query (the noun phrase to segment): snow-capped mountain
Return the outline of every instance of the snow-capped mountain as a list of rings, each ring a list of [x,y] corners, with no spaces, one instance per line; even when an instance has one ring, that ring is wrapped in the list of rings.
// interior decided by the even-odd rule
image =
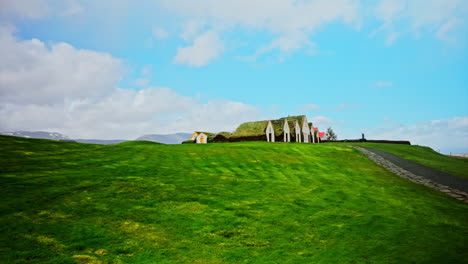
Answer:
[[[0,134],[20,137],[33,138],[43,139],[60,140],[71,140],[69,137],[60,133],[54,132],[36,131],[32,132],[28,131],[17,131],[13,132],[1,132]]]
[[[85,143],[106,145],[122,143],[131,140],[125,140],[119,139],[115,140],[99,139],[73,139],[67,136],[60,133],[54,132],[37,131],[33,132],[25,131],[16,131],[14,132],[0,132],[0,135],[7,135],[20,137],[33,138],[45,139],[65,141],[73,141],[81,143]],[[137,138],[136,140],[151,141],[166,144],[179,144],[188,139],[192,135],[189,133],[177,133],[173,134],[161,135],[155,134],[145,135]]]

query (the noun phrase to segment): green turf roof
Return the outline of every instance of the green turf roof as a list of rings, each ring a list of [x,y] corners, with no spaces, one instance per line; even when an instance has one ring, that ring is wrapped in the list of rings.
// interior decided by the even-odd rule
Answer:
[[[262,135],[264,134],[268,124],[268,121],[263,121],[247,122],[242,124],[234,131],[233,136],[255,136]]]
[[[231,132],[227,132],[223,131],[224,132],[220,132],[216,135],[221,135],[227,138],[228,138],[233,134]]]
[[[265,120],[263,121],[247,122],[240,125],[232,135],[237,137],[240,136],[255,136],[264,135],[269,121]],[[292,133],[294,132],[294,121],[297,120],[301,125],[302,120],[306,115],[298,115],[300,116],[295,116],[283,117],[276,120],[271,120],[273,127],[276,136],[283,134],[284,119],[288,120],[289,125]]]
[[[302,119],[306,116],[304,115],[300,115],[296,116],[293,116],[283,117],[279,119],[287,119],[289,121],[293,121],[297,120],[301,125],[302,121]]]
[[[196,133],[201,134],[199,133],[203,133],[207,135],[208,136],[214,136],[217,134],[213,133],[200,131],[196,131]]]

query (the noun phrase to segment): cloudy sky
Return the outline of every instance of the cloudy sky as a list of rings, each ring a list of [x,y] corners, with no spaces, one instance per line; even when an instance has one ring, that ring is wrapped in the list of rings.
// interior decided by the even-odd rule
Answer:
[[[37,130],[61,132],[73,138],[132,139],[144,134],[186,132],[197,130],[232,131],[241,122],[300,114],[306,114],[322,131],[331,126],[341,138],[359,138],[362,132],[370,139],[404,139],[445,152],[468,152],[468,1],[461,0],[170,0],[0,0],[0,131]]]

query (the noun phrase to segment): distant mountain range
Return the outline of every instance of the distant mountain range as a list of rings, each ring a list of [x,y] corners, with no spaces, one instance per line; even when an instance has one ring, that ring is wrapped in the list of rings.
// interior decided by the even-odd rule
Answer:
[[[1,132],[0,134],[20,137],[33,138],[43,139],[60,140],[71,140],[69,137],[60,133],[55,132],[51,132],[37,131],[33,132],[27,131],[16,131],[14,132]]]
[[[189,133],[177,133],[175,134],[161,135],[155,134],[145,135],[138,138],[135,140],[140,140],[157,142],[167,144],[179,144],[188,139],[193,134]]]
[[[116,144],[133,140],[124,140],[120,139],[114,140],[88,139],[73,139],[67,136],[60,133],[55,132],[33,131],[35,132],[25,131],[17,131],[13,132],[0,132],[0,134],[5,135],[16,136],[20,137],[33,138],[46,139],[64,141],[73,141],[81,143],[99,144],[104,145]],[[177,133],[173,134],[161,135],[155,134],[145,135],[137,138],[136,141],[150,141],[162,143],[167,144],[179,144],[183,141],[188,139],[192,134],[188,133]]]
[[[97,144],[104,145],[109,145],[116,144],[128,141],[130,140],[108,140],[90,139],[74,139],[72,140],[81,143]]]

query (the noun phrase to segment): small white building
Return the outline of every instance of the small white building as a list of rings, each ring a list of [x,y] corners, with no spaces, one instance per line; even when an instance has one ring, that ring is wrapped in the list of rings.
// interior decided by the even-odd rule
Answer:
[[[199,132],[197,131],[192,134],[192,135],[189,139],[189,140],[193,140],[195,143],[200,144],[204,144],[208,143],[208,138],[213,135],[213,134],[205,132]]]

